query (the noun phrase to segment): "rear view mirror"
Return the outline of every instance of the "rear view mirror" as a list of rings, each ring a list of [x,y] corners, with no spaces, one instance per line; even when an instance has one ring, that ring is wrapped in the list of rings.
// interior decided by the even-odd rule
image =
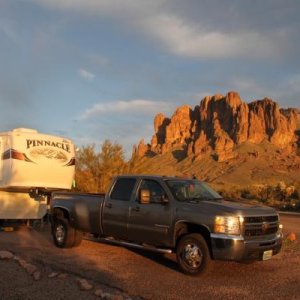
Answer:
[[[150,202],[150,190],[146,189],[141,189],[140,192],[139,202],[142,204],[149,204]]]

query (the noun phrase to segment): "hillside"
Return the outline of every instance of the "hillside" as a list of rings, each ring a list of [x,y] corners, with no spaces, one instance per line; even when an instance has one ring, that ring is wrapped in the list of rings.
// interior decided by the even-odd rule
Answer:
[[[226,96],[218,95],[211,97],[206,97],[193,109],[186,105],[179,107],[170,119],[159,112],[154,119],[154,134],[149,144],[145,144],[143,139],[134,149],[133,158],[136,173],[156,173],[166,175],[194,175],[220,188],[224,186],[225,188],[269,184],[275,185],[282,180],[289,184],[300,184],[300,170],[299,141],[300,119],[299,109],[280,109],[277,103],[268,98],[257,100],[247,104],[241,100],[239,94],[235,92],[229,92]]]

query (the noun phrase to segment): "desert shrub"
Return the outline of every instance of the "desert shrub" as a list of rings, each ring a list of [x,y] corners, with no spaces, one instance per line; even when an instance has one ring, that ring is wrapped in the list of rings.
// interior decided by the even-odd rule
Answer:
[[[264,203],[266,203],[270,200],[273,199],[274,191],[274,187],[270,185],[263,185],[263,186],[257,189],[256,194],[257,199]]]
[[[236,188],[232,188],[229,190],[222,189],[218,190],[218,193],[223,197],[229,199],[240,199],[241,197],[241,192]]]
[[[117,175],[122,174],[127,171],[127,165],[124,159],[124,153],[122,146],[116,143],[112,144],[109,140],[105,140],[101,147],[100,151],[97,153],[95,146],[96,145],[84,146],[76,153],[76,171],[75,175],[76,183],[76,189],[84,192],[105,193],[113,177]]]
[[[292,194],[291,197],[292,199],[296,199],[300,200],[299,196],[299,192],[296,188],[295,190]]]
[[[282,181],[275,186],[274,191],[274,199],[281,201],[283,204],[287,204],[293,199],[295,199],[295,196],[298,196],[298,192],[295,186],[296,185],[288,185]]]
[[[295,189],[291,196],[292,199],[295,199],[300,200],[300,184],[298,183],[295,184]]]
[[[253,194],[253,192],[251,188],[247,187],[248,188],[242,188],[240,192],[241,197],[245,199],[250,199],[248,200],[256,199],[255,194]]]

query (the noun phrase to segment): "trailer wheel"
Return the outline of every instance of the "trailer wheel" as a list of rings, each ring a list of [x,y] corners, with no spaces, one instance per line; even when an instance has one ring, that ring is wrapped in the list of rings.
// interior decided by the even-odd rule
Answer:
[[[178,244],[176,251],[177,260],[179,267],[183,273],[190,275],[202,275],[206,274],[209,270],[211,266],[212,262],[210,257],[210,253],[206,242],[202,235],[198,234],[187,234],[181,238]]]
[[[60,248],[71,248],[77,246],[81,243],[82,238],[82,234],[80,231],[76,230],[72,227],[70,225],[67,219],[61,218],[55,218],[53,223],[52,232],[53,237],[55,245]]]

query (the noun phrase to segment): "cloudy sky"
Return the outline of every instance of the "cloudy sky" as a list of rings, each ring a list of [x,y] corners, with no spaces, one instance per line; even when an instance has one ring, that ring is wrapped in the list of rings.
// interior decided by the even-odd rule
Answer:
[[[92,144],[99,145],[106,139],[122,144],[128,156],[134,144],[144,137],[148,142],[153,132],[153,118],[158,111],[170,116],[180,104],[188,104],[193,107],[206,95],[225,94],[231,90],[237,90],[245,102],[268,97],[274,99],[283,107],[300,107],[300,0],[86,0],[0,0],[0,132],[19,127],[35,128],[44,133],[62,135],[71,138],[78,146]]]

